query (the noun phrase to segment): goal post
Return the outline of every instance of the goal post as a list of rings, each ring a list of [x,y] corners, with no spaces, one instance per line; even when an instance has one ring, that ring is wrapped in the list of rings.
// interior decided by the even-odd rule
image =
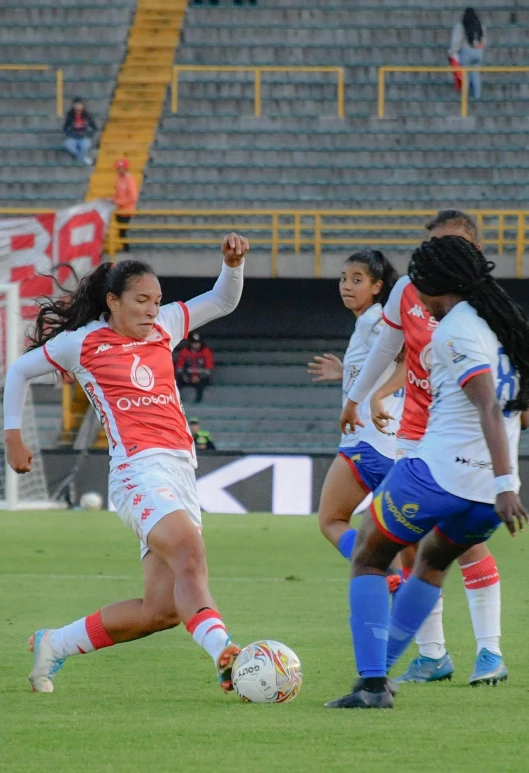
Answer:
[[[8,465],[4,441],[0,445],[2,456],[0,467],[0,508],[9,510],[46,508],[51,506],[47,486],[37,429],[31,386],[28,390],[22,421],[22,432],[25,440],[34,453],[32,471],[22,476],[17,475]],[[18,283],[0,283],[0,386],[3,398],[7,370],[18,358],[23,350],[27,324],[22,315]],[[3,430],[3,404],[1,424]]]

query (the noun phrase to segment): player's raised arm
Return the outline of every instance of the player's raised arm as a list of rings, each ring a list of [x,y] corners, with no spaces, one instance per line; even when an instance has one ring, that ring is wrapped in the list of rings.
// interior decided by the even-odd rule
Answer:
[[[237,307],[242,294],[244,257],[250,247],[247,239],[235,233],[230,233],[225,238],[222,245],[224,260],[220,275],[211,291],[207,292],[192,299],[185,304],[189,313],[189,329],[192,330],[212,320],[229,314]]]
[[[33,454],[30,448],[25,445],[22,439],[21,432],[22,416],[29,382],[32,378],[55,372],[56,368],[46,358],[43,347],[39,347],[22,355],[8,370],[4,390],[4,430],[7,458],[9,464],[15,472],[21,474],[31,471]]]

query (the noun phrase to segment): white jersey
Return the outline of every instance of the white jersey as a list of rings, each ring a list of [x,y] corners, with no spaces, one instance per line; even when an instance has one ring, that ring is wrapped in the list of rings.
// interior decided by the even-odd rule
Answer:
[[[433,397],[427,431],[415,454],[427,464],[434,479],[440,487],[452,494],[469,500],[488,503],[495,503],[494,478],[490,454],[481,427],[478,412],[463,390],[464,385],[476,375],[491,371],[496,381],[498,398],[502,407],[517,394],[518,376],[496,337],[487,324],[467,302],[463,301],[457,304],[440,322],[432,337],[432,359],[431,382]],[[520,432],[520,413],[508,411],[505,415],[505,426],[508,438],[512,472],[515,477],[517,491],[520,484],[518,474],[518,447]]]
[[[357,427],[355,433],[343,434],[340,443],[340,448],[348,448],[356,446],[360,442],[366,442],[383,455],[393,459],[395,455],[395,439],[401,416],[404,396],[404,390],[385,398],[383,402],[386,409],[394,419],[386,428],[390,435],[386,435],[378,431],[371,420],[370,401],[372,395],[395,372],[396,364],[392,362],[377,381],[359,408],[359,418],[364,422],[365,428]],[[349,392],[358,377],[372,347],[377,338],[384,323],[382,319],[382,305],[377,303],[372,306],[357,318],[355,327],[343,360],[342,408],[347,401]]]

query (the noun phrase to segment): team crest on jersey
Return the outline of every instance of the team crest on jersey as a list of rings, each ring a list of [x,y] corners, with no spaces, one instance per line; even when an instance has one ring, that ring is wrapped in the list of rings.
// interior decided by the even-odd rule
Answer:
[[[146,365],[142,365],[139,355],[133,354],[133,362],[130,376],[132,384],[143,391],[151,391],[154,386],[154,375],[151,369]]]
[[[432,343],[430,342],[420,351],[420,360],[421,366],[425,371],[430,372],[432,367]]]
[[[459,363],[464,360],[467,359],[467,355],[464,354],[457,351],[453,341],[447,341],[446,345],[450,353],[453,363],[455,364]]]

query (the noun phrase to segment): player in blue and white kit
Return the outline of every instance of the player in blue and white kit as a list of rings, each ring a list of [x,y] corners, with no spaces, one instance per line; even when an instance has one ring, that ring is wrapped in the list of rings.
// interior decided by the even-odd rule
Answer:
[[[397,364],[392,362],[374,385],[370,395],[384,397],[384,408],[391,417],[383,434],[372,423],[368,399],[362,404],[360,418],[364,425],[354,434],[343,434],[337,454],[327,474],[322,490],[319,511],[320,529],[325,536],[348,561],[351,555],[357,531],[349,526],[351,514],[382,481],[393,465],[395,454],[396,434],[402,411],[404,392],[402,388],[405,376],[402,366],[397,373]],[[314,381],[342,381],[342,404],[347,401],[347,396],[383,326],[382,309],[398,277],[393,267],[381,252],[365,250],[353,254],[345,262],[339,284],[339,290],[344,304],[356,317],[355,327],[342,363],[337,357],[329,354],[315,357],[309,365],[309,373],[315,376]],[[380,394],[382,384],[385,392]]]
[[[413,254],[408,272],[426,309],[440,322],[433,334],[431,383],[433,398],[427,432],[417,448],[416,457],[400,460],[374,494],[371,512],[365,512],[355,545],[350,588],[351,626],[359,678],[351,693],[326,705],[331,708],[392,708],[394,699],[388,686],[387,672],[404,651],[436,603],[450,564],[472,545],[486,541],[503,521],[514,536],[517,522],[521,530],[528,518],[518,496],[519,484],[517,459],[521,412],[529,406],[529,320],[489,274],[495,265],[487,261],[477,247],[461,237],[448,236],[423,243]],[[401,547],[420,542],[412,576],[398,595],[391,611],[384,573]]]

